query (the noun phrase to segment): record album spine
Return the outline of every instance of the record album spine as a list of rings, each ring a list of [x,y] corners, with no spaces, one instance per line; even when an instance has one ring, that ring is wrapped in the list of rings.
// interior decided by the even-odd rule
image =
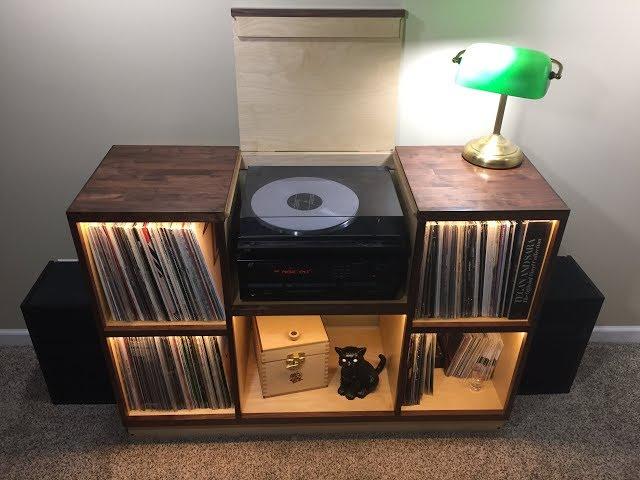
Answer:
[[[541,270],[551,230],[551,224],[548,222],[542,222],[530,221],[527,226],[525,238],[523,242],[509,309],[508,318],[515,319],[522,318],[526,318],[530,309],[537,282],[538,277]]]
[[[553,225],[551,221],[520,221],[503,220],[499,221],[480,221],[428,222],[425,229],[423,254],[416,312],[417,318],[461,318],[486,317],[519,319],[527,317]]]

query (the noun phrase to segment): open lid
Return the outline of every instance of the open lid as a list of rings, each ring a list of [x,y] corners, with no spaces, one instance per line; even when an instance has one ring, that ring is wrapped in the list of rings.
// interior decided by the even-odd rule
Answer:
[[[396,120],[397,90],[403,33],[404,10],[387,10],[231,9],[234,20],[234,36],[240,141],[242,151],[368,151],[390,151],[394,144]]]

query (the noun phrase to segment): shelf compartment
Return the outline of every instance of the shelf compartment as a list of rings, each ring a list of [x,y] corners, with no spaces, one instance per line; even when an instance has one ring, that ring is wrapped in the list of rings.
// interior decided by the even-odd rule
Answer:
[[[123,414],[126,420],[145,419],[152,423],[155,418],[174,418],[186,420],[193,418],[203,419],[210,418],[235,418],[235,408],[233,404],[232,373],[226,337],[203,336],[154,336],[138,338],[126,337],[107,337],[108,354],[114,371]],[[138,408],[131,398],[139,402],[152,397],[155,403],[161,401],[162,396],[166,399],[174,396],[181,404],[198,403],[197,397],[213,401],[214,397],[220,401],[231,398],[231,405],[219,408],[213,408],[197,406],[190,408]],[[224,383],[216,384],[216,377]],[[160,389],[165,394],[157,396]],[[222,397],[219,392],[227,390]]]
[[[394,414],[396,402],[400,353],[406,320],[406,315],[342,315],[340,316],[322,316],[330,342],[329,363],[329,387],[263,398],[252,341],[251,317],[241,316],[233,316],[233,323],[241,415],[245,418],[274,417],[280,418],[295,417],[385,416]],[[340,380],[340,371],[334,347],[348,345],[367,346],[365,358],[375,366],[379,361],[378,354],[383,353],[387,358],[387,363],[380,375],[380,381],[376,390],[363,399],[348,400],[337,393]]]
[[[468,378],[459,378],[445,375],[443,368],[436,368],[434,372],[434,393],[430,395],[422,395],[420,404],[400,407],[402,415],[440,415],[453,414],[460,415],[469,414],[492,415],[503,415],[507,410],[515,377],[525,344],[527,333],[523,332],[502,332],[501,336],[504,346],[495,368],[493,378],[484,382],[482,389],[476,392],[470,389]]]
[[[420,265],[417,270],[415,317],[441,319],[451,314],[456,315],[455,320],[476,318],[506,320],[507,312],[513,311],[515,320],[526,320],[530,318],[532,306],[536,304],[540,282],[546,270],[560,222],[552,219],[538,220],[527,220],[445,221],[435,220],[426,222],[420,255]]]
[[[114,319],[108,304],[104,287],[97,269],[96,260],[91,250],[87,234],[87,227],[98,223],[111,224],[121,222],[77,222],[75,225],[86,261],[100,316],[105,327],[110,327],[114,325],[130,325],[124,328],[136,329],[135,325],[151,325],[155,324],[162,325],[184,323],[199,323],[225,326],[225,319],[216,319],[197,321],[170,321],[140,320],[133,322],[118,321]],[[222,269],[220,259],[220,250],[212,223],[204,222],[174,222],[191,224],[204,259],[205,265],[212,279],[224,312],[224,295]],[[169,225],[173,222],[123,222],[126,224],[141,223]]]
[[[516,332],[523,331],[527,331],[531,326],[529,320],[516,320],[500,317],[475,317],[471,318],[454,318],[450,319],[442,318],[426,318],[414,319],[412,323],[412,333],[425,332],[436,332],[443,329],[450,328],[457,328],[476,332],[487,331],[512,331]]]

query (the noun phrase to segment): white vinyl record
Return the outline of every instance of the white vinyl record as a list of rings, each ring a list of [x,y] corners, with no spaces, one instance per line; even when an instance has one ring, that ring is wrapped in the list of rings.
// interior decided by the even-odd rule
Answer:
[[[288,232],[299,233],[330,229],[345,225],[351,222],[355,216],[359,206],[359,200],[353,190],[338,182],[326,179],[313,177],[293,177],[273,181],[259,188],[251,198],[251,207],[256,216],[266,224]]]

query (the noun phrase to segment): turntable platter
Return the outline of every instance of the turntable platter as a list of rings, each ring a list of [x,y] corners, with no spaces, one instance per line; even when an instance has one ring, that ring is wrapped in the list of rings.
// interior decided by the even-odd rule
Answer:
[[[255,192],[251,198],[251,208],[260,221],[271,227],[298,235],[308,232],[314,232],[343,227],[347,225],[354,219],[359,207],[359,199],[355,192],[341,183],[328,179],[313,177],[291,177],[276,180],[264,185]]]

